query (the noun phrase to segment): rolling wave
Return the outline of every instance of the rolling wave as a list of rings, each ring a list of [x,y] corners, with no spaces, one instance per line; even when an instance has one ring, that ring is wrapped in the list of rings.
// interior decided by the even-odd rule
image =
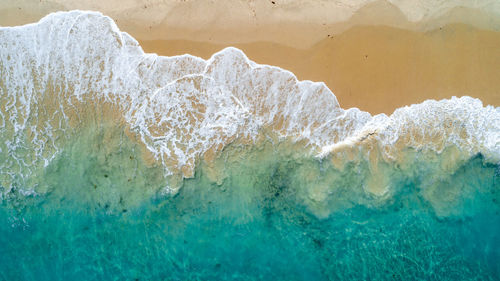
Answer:
[[[6,140],[0,147],[3,160],[0,169],[4,197],[13,190],[26,194],[38,194],[43,190],[32,179],[42,174],[80,132],[97,124],[111,123],[123,129],[127,138],[140,147],[140,157],[147,166],[163,166],[166,192],[176,193],[182,185],[182,179],[194,177],[198,164],[212,167],[212,179],[220,184],[224,179],[224,167],[215,168],[215,163],[225,150],[238,145],[261,146],[266,143],[291,143],[306,157],[329,162],[338,170],[350,163],[367,161],[369,174],[362,185],[365,193],[385,202],[388,194],[394,193],[391,172],[382,173],[381,166],[398,166],[407,177],[415,172],[409,163],[417,163],[423,154],[441,155],[439,173],[453,174],[468,161],[480,154],[486,164],[498,165],[500,158],[500,109],[490,106],[484,106],[480,100],[466,97],[437,101],[429,100],[419,104],[397,109],[391,116],[381,114],[373,116],[356,108],[342,109],[334,94],[322,83],[299,81],[292,73],[277,67],[256,64],[248,59],[243,52],[235,48],[226,48],[206,60],[188,55],[166,57],[144,53],[137,41],[125,32],[121,32],[110,18],[95,12],[72,11],[50,14],[35,24],[0,28],[0,99],[1,137]],[[312,201],[322,200],[317,193],[326,194],[332,191],[309,188],[316,195],[308,195]]]
[[[372,115],[355,108],[342,109],[333,93],[322,83],[300,81],[289,71],[252,62],[238,49],[228,47],[206,60],[188,55],[167,57],[144,53],[136,40],[118,29],[111,19],[95,12],[74,11],[51,14],[35,24],[0,29],[0,280],[438,280],[496,280],[500,274],[499,261],[500,205],[500,108],[484,106],[480,100],[466,97],[438,101],[430,100],[396,110],[392,115]]]

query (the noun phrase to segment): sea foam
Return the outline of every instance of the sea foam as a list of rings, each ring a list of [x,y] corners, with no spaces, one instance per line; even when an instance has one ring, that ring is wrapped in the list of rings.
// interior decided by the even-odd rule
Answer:
[[[36,24],[0,29],[0,280],[408,280],[497,280],[500,273],[498,262],[500,258],[500,109],[483,105],[481,100],[465,97],[423,103],[397,109],[392,115],[371,115],[356,108],[342,109],[334,94],[322,83],[300,81],[286,69],[253,63],[238,49],[228,47],[206,60],[188,55],[169,57],[146,54],[131,36],[119,31],[111,19],[95,12],[73,11],[48,15]]]
[[[29,180],[30,176],[41,173],[57,156],[68,141],[89,122],[112,122],[125,128],[127,135],[141,146],[151,163],[162,165],[166,176],[185,178],[193,177],[197,165],[204,161],[213,161],[228,145],[241,144],[256,145],[264,141],[300,143],[305,153],[322,161],[329,159],[334,163],[351,161],[355,158],[370,160],[374,176],[379,162],[394,163],[411,162],[416,156],[408,156],[408,149],[423,152],[441,153],[450,149],[456,152],[451,156],[450,172],[479,153],[487,163],[497,164],[500,160],[500,108],[484,106],[480,100],[468,97],[437,101],[432,100],[398,109],[389,116],[382,114],[373,116],[356,108],[343,109],[332,92],[322,83],[298,80],[293,73],[277,67],[257,64],[249,60],[242,51],[232,47],[223,49],[207,60],[188,55],[167,57],[144,53],[136,40],[126,33],[119,31],[113,20],[96,12],[72,11],[50,14],[37,23],[18,27],[0,27],[0,120],[1,124],[0,133],[6,141],[0,147],[3,159],[0,169],[5,196],[13,187],[26,191],[36,191],[36,185]],[[389,190],[377,179],[368,193],[382,198]],[[175,193],[181,185],[170,182],[168,190]]]

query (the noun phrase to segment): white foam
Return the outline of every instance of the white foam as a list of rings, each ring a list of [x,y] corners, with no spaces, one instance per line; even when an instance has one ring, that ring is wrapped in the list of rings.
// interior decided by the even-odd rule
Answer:
[[[500,109],[489,106],[484,107],[480,100],[467,97],[438,101],[430,101],[398,109],[391,116],[381,115],[374,116],[354,108],[345,110],[340,107],[334,94],[322,83],[299,81],[292,73],[277,67],[256,64],[248,59],[243,52],[235,48],[227,48],[215,54],[208,61],[189,55],[169,57],[146,54],[131,36],[119,30],[111,19],[97,12],[73,11],[51,14],[35,24],[10,28],[0,28],[1,103],[2,109],[0,134],[11,137],[6,153],[13,157],[0,168],[4,174],[16,167],[31,166],[20,156],[27,145],[25,136],[28,130],[33,132],[30,144],[36,147],[31,157],[32,161],[42,161],[47,166],[58,150],[57,137],[70,128],[67,112],[75,100],[82,101],[86,97],[118,105],[125,121],[158,160],[164,164],[170,174],[188,167],[193,168],[198,158],[211,148],[224,146],[238,138],[255,139],[262,129],[270,130],[280,137],[306,141],[322,158],[333,151],[362,144],[367,135],[373,136],[387,153],[402,146],[441,151],[447,146],[456,145],[467,154],[483,153],[489,161],[500,162]],[[36,123],[36,112],[44,112],[47,99],[55,101],[46,122],[41,124]]]

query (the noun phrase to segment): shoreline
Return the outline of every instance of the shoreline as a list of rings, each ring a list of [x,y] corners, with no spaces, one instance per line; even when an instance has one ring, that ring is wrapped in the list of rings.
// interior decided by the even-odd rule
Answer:
[[[383,113],[390,114],[398,108],[432,99],[439,100],[452,97],[469,96],[480,99],[484,105],[500,106],[500,84],[496,82],[500,74],[500,51],[494,46],[500,46],[500,32],[476,29],[462,24],[454,24],[429,32],[416,32],[383,26],[357,26],[339,35],[326,38],[309,49],[298,49],[270,42],[257,42],[242,44],[219,44],[182,40],[138,40],[145,52],[168,56],[181,55],[187,53],[207,59],[213,54],[228,46],[239,47],[253,62],[278,66],[292,72],[301,80],[324,82],[336,96],[342,108],[356,107],[374,114]]]
[[[186,53],[206,59],[223,48],[233,46],[242,50],[251,60],[261,64],[274,65],[293,72],[299,80],[308,80],[325,83],[336,96],[342,108],[356,107],[374,114],[382,113],[391,114],[395,109],[430,99],[438,100],[455,96],[469,96],[480,99],[484,105],[500,106],[500,83],[496,82],[500,74],[500,48],[500,17],[485,16],[485,11],[455,7],[439,17],[411,22],[399,8],[389,2],[376,1],[359,8],[346,20],[330,24],[309,23],[284,21],[274,25],[237,24],[220,28],[220,21],[201,26],[196,30],[180,18],[176,27],[168,22],[154,24],[155,18],[151,19],[151,26],[143,22],[145,14],[133,24],[134,18],[123,21],[123,16],[114,17],[115,11],[110,10],[113,5],[101,11],[113,19],[121,30],[130,34],[138,41],[145,52],[168,56],[180,55]],[[22,7],[34,1],[24,0],[16,8],[13,2],[0,7],[0,26],[35,22],[53,9],[81,8],[86,4],[67,4],[42,2],[30,10]],[[168,12],[192,7],[194,15],[199,11],[192,2],[171,8]],[[131,0],[129,5],[138,2]]]

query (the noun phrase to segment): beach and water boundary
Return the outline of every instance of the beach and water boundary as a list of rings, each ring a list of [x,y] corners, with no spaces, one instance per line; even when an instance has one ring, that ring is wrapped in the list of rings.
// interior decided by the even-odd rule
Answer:
[[[498,108],[484,105],[480,100],[466,97],[426,102],[397,110],[393,115],[374,115],[355,109],[343,109],[333,94],[321,83],[299,82],[291,72],[251,62],[239,49],[227,48],[206,60],[191,56],[165,57],[144,54],[134,39],[118,30],[111,19],[95,13],[75,12],[54,14],[35,25],[2,30],[2,124],[2,200],[1,215],[3,279],[106,279],[111,278],[183,280],[196,278],[317,280],[356,279],[495,279],[498,274],[496,243],[498,215]]]
[[[305,2],[297,1],[283,2],[257,1],[253,4],[248,4],[244,1],[222,1],[152,2],[144,5],[139,1],[130,1],[125,4],[116,5],[111,2],[107,3],[45,1],[39,2],[29,0],[7,2],[0,6],[0,26],[19,25],[37,21],[48,13],[68,9],[98,10],[112,17],[120,29],[129,33],[138,40],[145,52],[168,56],[190,54],[206,59],[226,47],[233,46],[242,50],[252,60],[258,63],[278,66],[292,72],[301,80],[324,82],[335,94],[343,108],[356,107],[374,114],[383,113],[390,114],[397,108],[422,102],[428,99],[438,100],[455,96],[469,96],[481,99],[483,103],[496,106],[500,105],[500,87],[496,80],[500,73],[497,66],[500,62],[500,55],[496,48],[500,43],[500,21],[497,15],[498,8],[494,1],[477,2],[475,7],[468,3],[453,2],[418,5],[391,3],[387,1],[360,2],[349,7],[337,7],[335,2]]]

